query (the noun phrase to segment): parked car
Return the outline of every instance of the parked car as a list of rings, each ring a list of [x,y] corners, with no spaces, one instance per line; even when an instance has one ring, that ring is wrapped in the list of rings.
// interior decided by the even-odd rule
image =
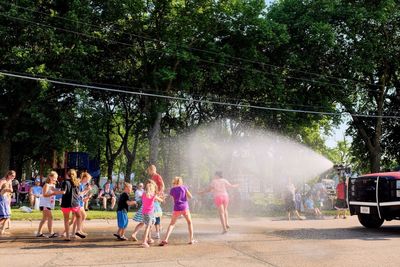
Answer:
[[[395,219],[400,220],[400,172],[385,172],[383,173],[375,173],[364,175],[354,178],[349,178],[348,191],[348,202],[351,215],[357,215],[359,220],[362,225],[368,228],[379,228],[385,220],[389,221]]]

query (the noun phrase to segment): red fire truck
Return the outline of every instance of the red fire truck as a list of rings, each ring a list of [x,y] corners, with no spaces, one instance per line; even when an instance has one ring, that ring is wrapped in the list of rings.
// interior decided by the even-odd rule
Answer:
[[[395,219],[400,220],[400,172],[385,172],[383,173],[374,173],[360,176],[356,178],[350,178],[348,184],[348,202],[351,215],[357,215],[359,220],[362,225],[368,228],[379,228],[385,220],[389,221]]]

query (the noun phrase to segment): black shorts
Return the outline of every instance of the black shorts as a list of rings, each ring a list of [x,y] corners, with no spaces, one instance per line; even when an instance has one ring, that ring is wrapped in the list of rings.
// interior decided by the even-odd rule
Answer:
[[[294,211],[296,210],[296,206],[295,201],[294,201],[291,199],[286,199],[285,202],[285,209],[287,212]]]
[[[51,208],[47,207],[41,207],[43,206],[39,207],[40,211],[47,210],[53,210]]]
[[[348,207],[347,208],[347,204],[346,200],[342,199],[337,199],[335,204],[335,208],[338,209],[347,209]]]

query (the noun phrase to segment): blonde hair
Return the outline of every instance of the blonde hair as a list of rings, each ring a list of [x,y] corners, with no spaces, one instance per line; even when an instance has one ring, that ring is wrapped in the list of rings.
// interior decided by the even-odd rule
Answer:
[[[124,182],[123,185],[124,185],[124,189],[128,187],[132,188],[132,184],[128,183],[129,182]]]
[[[82,180],[86,178],[87,178],[87,181],[91,181],[89,180],[93,177],[87,172],[85,171],[81,173],[80,180]]]
[[[172,181],[172,185],[176,186],[177,185],[181,185],[183,184],[183,180],[182,177],[177,176],[173,178]]]
[[[46,179],[46,183],[50,183],[51,182],[51,178],[56,178],[57,180],[58,176],[58,173],[54,171],[51,171],[48,175]]]
[[[80,179],[77,178],[77,173],[75,169],[70,169],[68,172],[68,176],[70,177],[72,182],[75,187],[76,185],[76,187],[80,185]]]
[[[156,183],[152,180],[148,179],[150,180],[147,180],[144,190],[147,196],[150,197],[152,195],[154,195],[157,189],[157,187]]]

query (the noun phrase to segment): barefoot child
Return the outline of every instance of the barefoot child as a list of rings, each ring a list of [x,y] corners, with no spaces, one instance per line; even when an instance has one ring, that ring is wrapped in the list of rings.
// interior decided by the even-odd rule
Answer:
[[[0,235],[4,235],[6,234],[5,229],[7,224],[9,224],[11,216],[11,209],[10,205],[11,199],[11,193],[13,193],[12,185],[12,181],[15,179],[16,175],[15,171],[12,170],[7,172],[4,178],[0,180],[0,231]]]
[[[48,176],[45,184],[43,188],[43,193],[40,198],[40,202],[39,207],[42,212],[42,219],[39,224],[38,231],[36,237],[46,237],[42,232],[42,228],[47,220],[47,224],[49,232],[49,238],[58,237],[58,234],[53,232],[53,220],[52,211],[55,206],[55,196],[63,194],[64,192],[60,190],[55,190],[55,185],[57,181],[58,175],[56,171],[51,171]]]
[[[235,188],[239,187],[239,184],[233,184],[229,183],[226,179],[224,179],[221,171],[216,171],[213,179],[207,189],[202,192],[198,192],[201,194],[208,192],[212,192],[214,197],[214,203],[217,208],[223,230],[222,234],[226,234],[230,227],[228,223],[228,214],[229,196],[226,188]]]
[[[145,226],[145,228],[143,240],[142,247],[147,248],[149,247],[149,244],[154,243],[154,240],[151,238],[150,233],[152,225],[155,223],[154,206],[154,204],[156,200],[162,203],[163,199],[156,195],[157,186],[156,185],[152,180],[149,180],[146,185],[144,194],[142,196],[142,208],[143,222]]]
[[[167,232],[165,237],[163,241],[158,245],[163,246],[168,245],[168,240],[171,233],[175,226],[177,220],[182,214],[184,217],[188,225],[189,239],[189,244],[193,244],[196,242],[193,237],[193,226],[189,209],[188,199],[193,198],[187,187],[183,185],[183,181],[181,177],[175,177],[172,182],[173,186],[170,191],[170,195],[174,198],[174,208],[170,224],[169,224]]]
[[[118,238],[118,240],[124,241],[128,239],[125,236],[125,231],[128,225],[128,211],[129,207],[127,206],[132,206],[136,204],[135,200],[134,202],[129,200],[129,195],[132,191],[132,185],[129,183],[125,182],[123,192],[120,196],[118,201],[117,214],[118,230],[116,234],[113,235]]]

